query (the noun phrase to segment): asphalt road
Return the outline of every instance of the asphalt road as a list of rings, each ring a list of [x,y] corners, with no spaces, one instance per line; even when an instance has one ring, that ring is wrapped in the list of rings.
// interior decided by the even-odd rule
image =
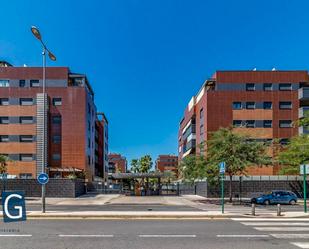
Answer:
[[[174,205],[152,204],[140,204],[136,205],[132,204],[106,204],[104,205],[47,205],[46,210],[51,211],[68,211],[72,210],[77,211],[176,211],[208,211],[221,210],[220,205],[206,205],[194,207],[182,205]],[[231,211],[239,213],[246,213],[251,212],[251,205],[226,205],[225,208],[226,211]],[[293,211],[303,211],[303,205],[281,205],[282,212]],[[266,211],[272,212],[276,212],[277,206],[275,205],[263,206],[265,205],[257,205],[256,209],[258,213],[259,212]],[[37,211],[41,210],[41,204],[26,204],[26,211]]]
[[[309,219],[296,221],[284,219],[275,221],[271,220],[267,222],[261,220],[251,223],[248,221],[230,220],[225,220],[186,221],[168,220],[154,220],[150,221],[144,220],[136,221],[130,220],[31,220],[20,223],[0,223],[0,249],[34,249],[38,248],[51,249],[87,249],[101,248],[118,249],[206,249],[255,249],[259,248],[272,249],[286,249],[309,248]]]
[[[138,205],[126,204],[111,204],[105,205],[107,204],[103,205],[47,205],[46,210],[49,211],[176,211],[174,212],[181,211],[202,211],[198,209],[190,206],[175,205],[149,204]],[[29,211],[37,211],[41,210],[41,205],[37,204],[31,204],[26,206],[26,210]]]

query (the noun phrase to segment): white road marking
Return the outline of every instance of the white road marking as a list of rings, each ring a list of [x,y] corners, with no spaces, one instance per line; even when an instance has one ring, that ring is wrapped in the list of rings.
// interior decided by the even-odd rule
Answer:
[[[259,231],[309,231],[309,227],[255,227],[253,228]]]
[[[32,237],[32,235],[30,234],[0,234],[0,237]]]
[[[139,237],[144,238],[194,238],[197,236],[195,235],[175,235],[169,234],[171,235],[139,235]]]
[[[90,237],[88,238],[95,237],[102,237],[106,238],[105,237],[109,238],[114,237],[114,235],[110,235],[96,234],[60,234],[57,236],[62,237],[81,237],[85,238]]]
[[[309,218],[231,218],[231,220],[238,221],[248,221],[252,222],[259,221],[280,221],[287,222],[291,221],[298,222],[309,222]]]
[[[234,235],[228,234],[230,235],[217,235],[218,238],[256,238],[254,237],[259,238],[259,237],[262,238],[269,237],[269,235],[259,234],[250,234],[244,235],[246,234],[240,234]]]
[[[307,242],[292,242],[290,243],[300,248],[302,248],[306,249],[307,248],[308,249],[309,247],[309,243]]]
[[[248,226],[279,226],[309,226],[309,222],[302,222],[304,223],[298,222],[241,222],[241,224]]]
[[[309,234],[269,234],[272,236],[279,239],[307,239],[309,238]]]

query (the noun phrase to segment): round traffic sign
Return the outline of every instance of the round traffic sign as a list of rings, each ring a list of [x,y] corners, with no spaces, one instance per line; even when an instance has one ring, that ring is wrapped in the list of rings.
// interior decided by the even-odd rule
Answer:
[[[48,175],[45,173],[41,173],[37,178],[38,182],[43,185],[48,183],[49,179]]]

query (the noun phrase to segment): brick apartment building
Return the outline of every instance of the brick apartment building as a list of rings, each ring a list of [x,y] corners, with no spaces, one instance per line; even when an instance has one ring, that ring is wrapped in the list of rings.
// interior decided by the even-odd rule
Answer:
[[[78,172],[84,172],[87,178],[91,180],[95,174],[102,176],[104,160],[107,166],[107,160],[103,159],[108,150],[107,123],[106,118],[98,119],[96,107],[94,101],[94,93],[85,75],[73,73],[66,67],[47,67],[46,72],[46,95],[44,99],[42,92],[42,67],[14,67],[3,62],[0,67],[0,154],[5,154],[12,160],[8,166],[8,173],[10,177],[27,178],[34,178],[42,171],[41,167],[43,155],[46,154],[47,170],[51,177],[59,177]],[[42,147],[43,137],[42,125],[44,119],[43,104],[46,99],[47,135],[47,153],[43,153]]]
[[[209,133],[217,130],[221,127],[227,127],[232,125],[237,132],[242,133],[249,134],[255,139],[262,142],[277,139],[282,143],[286,143],[288,139],[300,133],[309,132],[300,127],[293,127],[292,123],[303,116],[305,111],[309,109],[309,79],[307,71],[273,71],[217,71],[210,79],[206,80],[199,92],[190,101],[185,111],[184,116],[180,123],[178,140],[179,144],[179,160],[190,154],[199,152],[198,145],[209,138]],[[248,174],[255,175],[274,175],[279,173],[279,166],[273,167],[250,167]]]
[[[127,161],[125,157],[120,154],[114,153],[110,153],[108,156],[108,179],[107,179],[109,183],[115,183],[116,181],[112,179],[111,175],[115,173],[127,173]]]
[[[114,153],[110,153],[108,156],[108,160],[109,164],[113,164],[114,166],[115,173],[126,173],[127,171],[127,161],[125,157],[120,154]]]
[[[161,172],[173,172],[177,178],[178,174],[178,156],[172,155],[159,155],[155,163],[157,164],[155,166],[156,170],[157,170]]]

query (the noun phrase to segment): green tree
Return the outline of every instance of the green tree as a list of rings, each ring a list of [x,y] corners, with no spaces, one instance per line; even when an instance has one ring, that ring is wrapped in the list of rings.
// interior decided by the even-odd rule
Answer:
[[[150,155],[146,155],[142,157],[141,157],[139,161],[139,172],[142,173],[148,173],[150,170],[153,164],[152,159]]]
[[[182,179],[191,183],[192,183],[196,180],[203,179],[207,176],[207,173],[206,168],[207,164],[205,156],[201,155],[189,155],[182,159],[180,163],[179,168],[180,174]]]
[[[308,164],[309,162],[309,136],[304,134],[302,135],[293,137],[289,143],[285,146],[284,145],[282,149],[279,153],[279,161],[281,165],[286,166],[284,167],[283,167],[280,173],[287,174],[295,174],[299,173],[299,166],[302,164]]]
[[[247,167],[255,165],[258,166],[268,165],[272,163],[271,159],[266,152],[267,146],[262,143],[257,142],[250,138],[246,136],[237,133],[233,131],[231,127],[227,128],[221,128],[217,131],[212,133],[210,138],[207,142],[207,168],[208,172],[207,173],[209,178],[215,177],[219,177],[219,163],[223,161],[226,163],[226,174],[230,177],[229,188],[229,199],[232,203],[232,177],[235,175],[246,175]]]
[[[140,171],[139,166],[139,160],[137,159],[132,159],[130,164],[131,166],[131,172],[135,173],[139,173],[139,169]]]
[[[7,172],[7,163],[11,160],[6,156],[4,155],[0,155],[0,174],[3,174]]]

